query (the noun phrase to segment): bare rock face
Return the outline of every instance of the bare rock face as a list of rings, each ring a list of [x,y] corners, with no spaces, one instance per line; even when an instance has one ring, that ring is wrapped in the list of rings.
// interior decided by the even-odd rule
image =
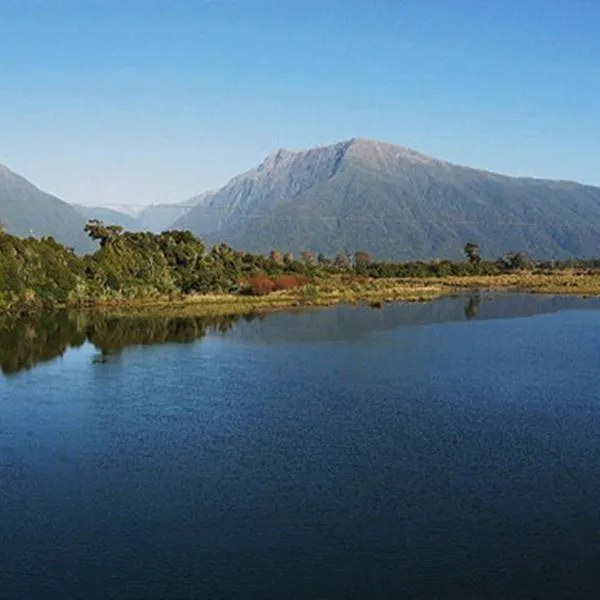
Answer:
[[[266,157],[260,165],[234,178],[176,221],[172,227],[190,229],[212,243],[223,241],[239,249],[264,252],[274,248],[296,252],[307,250],[332,254],[343,249],[363,249],[382,259],[427,259],[460,256],[466,240],[477,241],[486,256],[494,257],[510,251],[525,251],[534,257],[561,258],[594,256],[600,254],[600,188],[575,183],[510,177],[456,165],[424,155],[408,148],[377,141],[353,138],[333,145],[297,152],[282,149]]]

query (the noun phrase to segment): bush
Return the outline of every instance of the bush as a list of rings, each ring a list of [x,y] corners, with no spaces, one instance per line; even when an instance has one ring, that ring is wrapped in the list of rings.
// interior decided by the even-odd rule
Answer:
[[[262,274],[248,278],[245,282],[244,290],[246,294],[256,296],[261,296],[269,294],[275,291],[281,291],[299,288],[305,286],[308,282],[308,277],[301,275],[278,275],[274,278]]]
[[[248,279],[246,282],[247,289],[247,293],[254,296],[261,296],[269,294],[275,290],[275,283],[272,279],[265,275],[258,275]]]
[[[299,275],[279,275],[274,282],[274,287],[275,291],[292,289],[304,286],[308,283],[307,277]]]

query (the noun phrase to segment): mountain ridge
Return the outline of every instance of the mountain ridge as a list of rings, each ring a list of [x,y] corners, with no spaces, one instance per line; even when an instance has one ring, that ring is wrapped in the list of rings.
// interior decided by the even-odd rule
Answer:
[[[236,176],[218,190],[204,192],[179,204],[150,207],[133,218],[107,208],[72,205],[43,191],[5,165],[0,165],[0,218],[8,232],[23,236],[51,236],[82,253],[94,249],[83,230],[87,218],[99,215],[131,229],[190,229],[211,244],[224,242],[238,249],[265,253],[273,249],[331,254],[348,249],[366,250],[378,259],[406,260],[460,257],[465,241],[477,241],[486,257],[494,257],[512,251],[525,251],[535,258],[583,258],[600,255],[600,188],[572,181],[506,175],[456,164],[402,146],[356,137],[336,143],[303,150],[279,149],[267,155],[258,165]]]
[[[71,205],[87,220],[93,219],[102,221],[107,224],[118,225],[129,231],[136,231],[140,229],[140,225],[136,217],[121,211],[108,207],[77,204]]]
[[[157,233],[166,230],[177,220],[187,213],[191,206],[199,204],[205,201],[214,191],[208,190],[179,203],[165,203],[153,205],[148,205],[138,212],[135,217],[138,223],[139,227]]]
[[[331,253],[347,248],[362,248],[384,259],[428,259],[446,256],[458,257],[466,240],[475,239],[492,255],[521,249],[539,257],[566,258],[597,253],[600,240],[600,188],[570,181],[511,176],[452,163],[426,155],[406,147],[364,138],[352,138],[331,145],[296,151],[281,148],[270,154],[258,165],[235,177],[211,195],[204,204],[193,208],[174,223],[172,227],[188,229],[212,242],[224,241],[237,248],[262,252],[275,248]]]
[[[53,236],[57,241],[82,253],[93,250],[94,245],[83,230],[86,220],[72,205],[51,194],[41,190],[32,183],[22,176],[14,172],[5,165],[0,165],[0,220],[7,232],[24,237],[32,236],[36,237]]]

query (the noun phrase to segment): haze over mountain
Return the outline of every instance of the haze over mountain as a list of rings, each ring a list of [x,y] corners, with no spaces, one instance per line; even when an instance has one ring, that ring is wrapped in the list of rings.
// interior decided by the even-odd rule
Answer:
[[[461,256],[465,241],[472,240],[479,243],[485,256],[495,257],[510,251],[525,251],[534,257],[553,258],[587,257],[600,255],[600,188],[571,182],[511,177],[453,164],[424,155],[404,147],[376,141],[355,138],[332,145],[298,152],[280,150],[270,155],[258,166],[236,177],[174,223],[173,228],[188,228],[213,243],[223,241],[236,248],[263,253],[274,248],[296,252],[307,250],[332,254],[343,249],[363,249],[382,259],[423,259]]]
[[[263,253],[272,249],[323,252],[330,256],[341,250],[368,250],[375,258],[400,260],[461,257],[465,241],[477,241],[485,256],[494,258],[510,251],[524,251],[537,258],[564,258],[598,256],[600,252],[600,188],[572,182],[510,177],[453,164],[427,156],[404,147],[363,139],[355,139],[299,152],[280,150],[268,156],[260,165],[236,177],[219,190],[201,194],[182,203],[149,206],[135,217],[104,207],[73,206],[41,190],[7,168],[0,166],[0,220],[8,232],[23,236],[51,236],[82,253],[94,249],[83,229],[88,219],[95,218],[133,230],[190,229],[211,244],[224,241],[236,248]]]
[[[136,231],[141,228],[138,219],[134,216],[110,208],[99,206],[73,205],[76,210],[87,220],[96,219],[102,221],[107,224],[120,225],[125,229],[131,231]]]
[[[24,178],[14,173],[4,166],[0,165],[0,221],[8,233],[25,237],[30,236],[36,237],[51,236],[61,243],[81,253],[94,249],[94,244],[83,230],[87,219],[69,204],[39,189]]]
[[[84,231],[85,224],[91,219],[97,219],[109,224],[121,225],[126,230],[134,231],[147,230],[155,232],[166,230],[178,218],[210,196],[212,192],[206,192],[179,204],[165,204],[149,206],[140,211],[137,215],[106,207],[71,204],[41,190],[24,178],[0,164],[0,222],[8,233],[24,237],[32,236],[37,237],[51,236],[64,245],[72,247],[80,254],[95,250],[96,246]]]
[[[174,222],[183,217],[193,207],[205,201],[214,192],[208,191],[191,198],[183,202],[171,204],[165,203],[147,206],[137,214],[136,219],[139,228],[145,230],[156,232],[160,232],[165,230],[172,226]]]

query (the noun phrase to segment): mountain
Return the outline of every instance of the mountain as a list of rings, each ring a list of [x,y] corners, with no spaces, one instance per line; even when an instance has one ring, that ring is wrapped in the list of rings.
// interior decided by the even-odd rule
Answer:
[[[81,253],[93,250],[94,244],[83,230],[87,219],[79,213],[73,206],[39,189],[22,177],[12,172],[6,167],[0,165],[0,221],[8,233],[25,237],[31,236],[35,237],[52,236],[59,242]]]
[[[533,257],[562,258],[596,256],[600,254],[600,188],[571,182],[511,177],[457,165],[430,157],[404,147],[365,139],[353,139],[333,145],[297,152],[282,150],[270,155],[258,166],[238,176],[182,216],[172,227],[190,229],[212,243],[224,241],[236,248],[257,252],[266,252],[273,248],[293,251],[310,250],[331,255],[343,249],[370,251],[376,258],[401,260],[461,257],[465,241],[477,241],[486,257],[495,257],[510,251],[525,251]]]
[[[134,216],[127,214],[123,212],[104,207],[96,207],[81,205],[73,205],[80,214],[87,220],[96,219],[102,221],[106,224],[119,225],[125,229],[131,231],[137,231],[141,229],[140,224]]]
[[[141,210],[137,216],[137,222],[140,229],[158,233],[168,229],[175,222],[186,215],[190,209],[205,202],[214,192],[208,191],[193,197],[183,202],[171,204],[167,203],[149,206]]]

